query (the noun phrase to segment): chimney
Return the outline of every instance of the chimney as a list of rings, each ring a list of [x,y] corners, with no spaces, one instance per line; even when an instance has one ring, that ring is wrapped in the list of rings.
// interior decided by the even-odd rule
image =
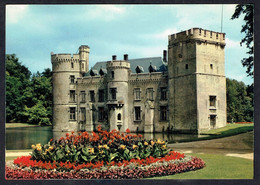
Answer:
[[[117,58],[116,54],[115,56],[114,54],[112,57],[112,60],[116,60]]]
[[[127,61],[128,61],[128,54],[124,54],[124,60]]]
[[[167,62],[167,50],[163,50],[163,61],[166,62]]]

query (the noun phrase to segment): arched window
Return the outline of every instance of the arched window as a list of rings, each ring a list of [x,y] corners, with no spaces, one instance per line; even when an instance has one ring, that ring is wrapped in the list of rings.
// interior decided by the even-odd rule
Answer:
[[[117,119],[120,120],[121,120],[121,116],[120,112],[117,116]]]

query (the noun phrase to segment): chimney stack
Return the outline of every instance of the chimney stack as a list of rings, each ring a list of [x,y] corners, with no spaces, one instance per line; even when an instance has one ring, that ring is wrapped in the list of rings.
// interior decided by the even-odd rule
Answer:
[[[114,54],[112,57],[112,60],[116,60],[117,58],[116,54],[115,56]]]
[[[124,54],[124,60],[127,61],[128,61],[128,54]]]
[[[167,62],[167,50],[163,50],[163,61],[166,62]]]

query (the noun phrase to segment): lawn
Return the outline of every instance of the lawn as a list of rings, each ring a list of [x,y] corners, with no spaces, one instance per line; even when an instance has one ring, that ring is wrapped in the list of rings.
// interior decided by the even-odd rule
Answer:
[[[6,123],[5,126],[6,128],[10,128],[23,127],[33,127],[38,126],[40,125],[36,125],[27,123]]]
[[[188,154],[190,155],[198,157],[204,160],[207,166],[202,169],[195,171],[194,171],[178,174],[167,176],[150,178],[153,179],[253,179],[253,160],[246,159],[235,157],[226,156],[213,154],[199,154],[191,153],[193,154]]]
[[[188,142],[205,140],[209,140],[213,139],[222,138],[239,134],[248,132],[254,130],[254,124],[227,124],[226,126],[221,128],[215,129],[214,129],[200,133],[200,135],[205,135],[204,137],[200,137],[196,138],[179,140],[178,143],[184,142]],[[168,141],[170,142],[168,143],[176,143],[174,142]]]

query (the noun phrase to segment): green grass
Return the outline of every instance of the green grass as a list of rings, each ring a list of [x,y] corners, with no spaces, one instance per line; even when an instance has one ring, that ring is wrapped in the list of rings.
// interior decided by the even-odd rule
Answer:
[[[36,125],[27,123],[7,123],[5,124],[6,128],[10,128],[23,127],[33,127],[38,126],[40,125]]]
[[[243,133],[250,131],[252,131],[254,127],[254,125],[252,124],[227,124],[226,126],[221,128],[217,129],[210,130],[206,132],[202,132],[201,134],[212,135],[212,134],[215,135],[222,135],[233,134],[231,135]]]
[[[197,138],[187,139],[179,140],[178,143],[187,142],[197,141],[206,140],[216,139],[226,137],[235,135],[248,132],[254,130],[254,124],[227,124],[226,126],[221,128],[215,129],[200,133],[202,135],[206,135],[205,137],[201,137]],[[173,142],[169,141],[169,143],[175,143],[177,142]]]
[[[204,160],[207,166],[202,169],[194,171],[186,172],[184,173],[167,176],[150,178],[151,179],[253,179],[253,160],[227,156],[212,154],[198,154],[192,153],[194,154],[188,154],[190,155],[198,157]]]

